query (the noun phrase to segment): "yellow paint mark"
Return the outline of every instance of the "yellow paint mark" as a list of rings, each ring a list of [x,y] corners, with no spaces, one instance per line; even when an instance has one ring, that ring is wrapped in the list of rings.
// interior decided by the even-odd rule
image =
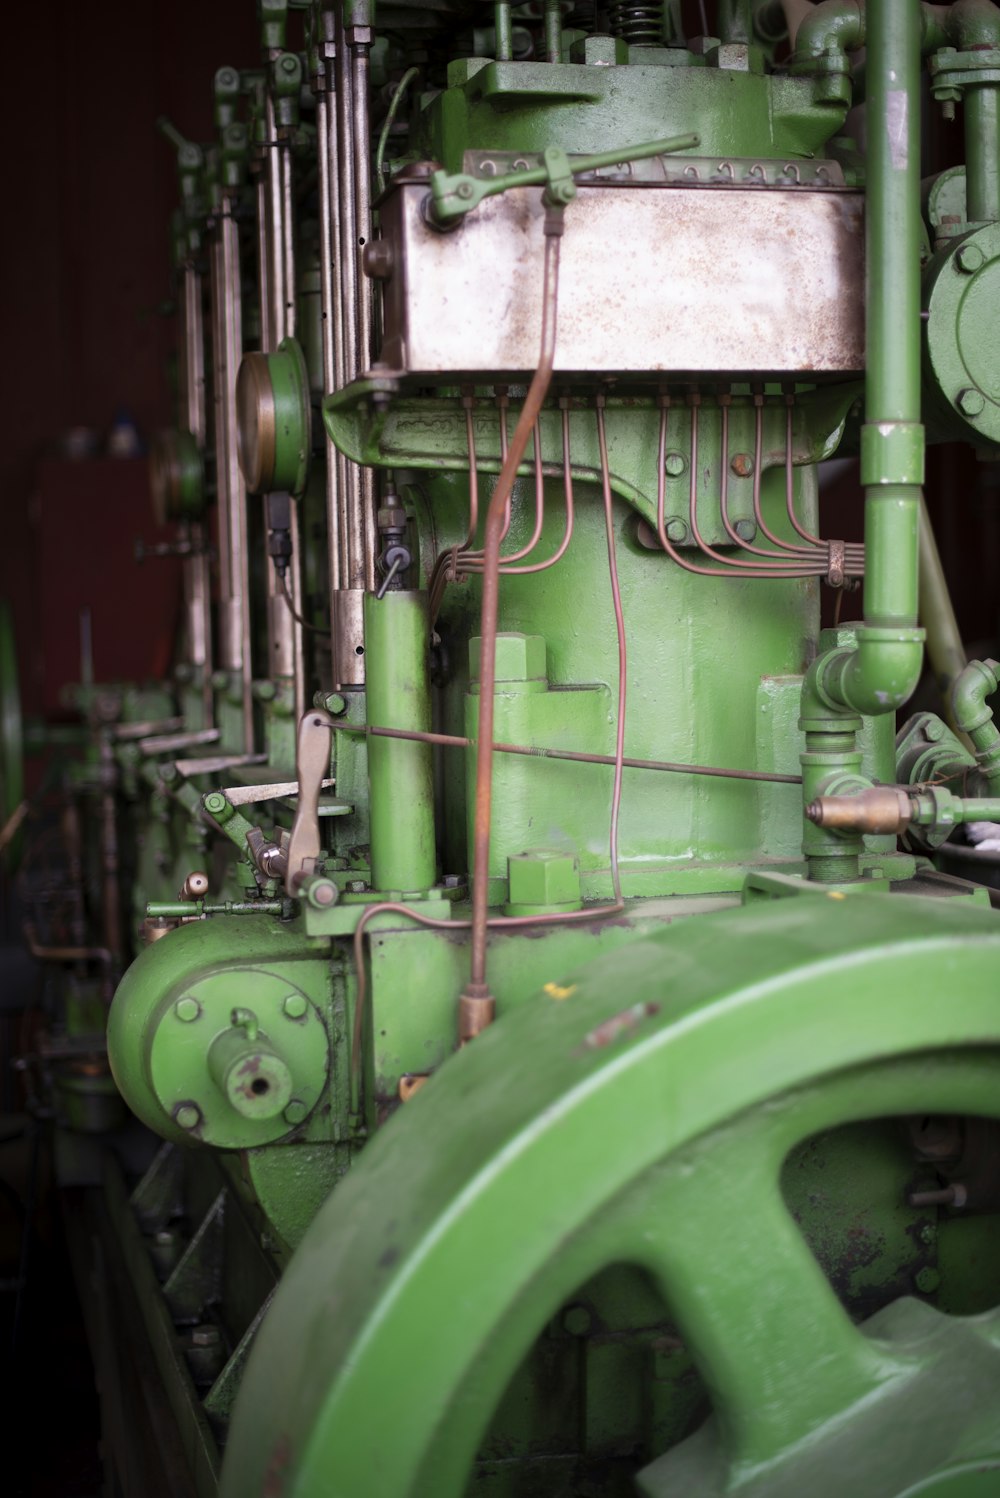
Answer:
[[[839,891],[828,891],[828,898],[835,900],[845,900],[847,897],[846,893]]]
[[[554,982],[549,981],[544,986],[543,991],[552,998],[558,1001],[562,1001],[570,997],[576,991],[576,985],[562,986]]]

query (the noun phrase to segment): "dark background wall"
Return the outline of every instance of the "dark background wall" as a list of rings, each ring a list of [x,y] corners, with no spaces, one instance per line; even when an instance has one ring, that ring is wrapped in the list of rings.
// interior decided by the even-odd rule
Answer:
[[[151,534],[143,464],[115,477],[115,500],[102,505],[99,473],[46,470],[46,501],[50,520],[60,505],[89,509],[87,536],[76,522],[60,546],[57,525],[47,524],[43,549],[38,524],[39,460],[56,451],[61,434],[76,426],[93,427],[102,445],[119,409],[129,412],[144,437],[172,419],[167,363],[175,338],[173,319],[164,311],[170,292],[168,219],[178,200],[174,152],[153,126],[163,113],[189,138],[211,139],[211,82],[223,62],[252,67],[259,58],[253,0],[105,0],[90,8],[54,0],[46,6],[4,6],[5,206],[0,269],[4,365],[0,411],[0,492],[3,518],[0,595],[12,600],[21,660],[22,690],[28,713],[51,705],[52,666],[47,690],[38,614],[42,599],[49,616],[46,634],[76,638],[78,588],[60,587],[60,579],[87,569],[105,597],[119,593],[135,535]],[[107,630],[94,632],[97,675],[152,674],[163,667],[164,639],[175,623],[171,607],[147,635],[148,655],[122,654]],[[162,599],[165,577],[150,563],[140,585]],[[122,616],[122,630],[140,631]]]

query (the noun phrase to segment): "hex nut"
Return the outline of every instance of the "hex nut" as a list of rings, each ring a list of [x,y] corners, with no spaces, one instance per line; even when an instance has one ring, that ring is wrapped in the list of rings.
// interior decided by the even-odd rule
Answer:
[[[301,1020],[306,1014],[308,1006],[307,1001],[303,995],[296,993],[287,996],[283,1003],[283,1013],[292,1020]]]
[[[928,1294],[932,1293],[939,1288],[941,1280],[940,1271],[930,1266],[926,1266],[915,1274],[915,1286],[921,1293]]]
[[[956,262],[960,270],[967,274],[971,274],[981,268],[984,263],[984,255],[982,249],[977,244],[964,244],[958,250],[956,256]]]
[[[201,1112],[197,1105],[190,1103],[185,1103],[177,1106],[174,1114],[175,1122],[182,1128],[186,1130],[193,1130],[201,1121]]]
[[[286,1106],[283,1113],[284,1120],[291,1125],[300,1124],[305,1118],[308,1111],[306,1104],[300,1100],[292,1098]]]
[[[670,476],[676,477],[683,474],[687,466],[687,461],[681,453],[676,451],[671,451],[666,454],[664,462],[665,472]]]
[[[201,1006],[197,999],[190,995],[185,995],[176,1002],[174,1009],[176,1017],[183,1022],[190,1022],[198,1019],[201,1013]]]
[[[495,660],[495,678],[497,682],[522,682],[545,679],[547,670],[547,656],[545,639],[541,636],[511,631],[504,631],[497,634]],[[469,667],[471,680],[478,683],[481,673],[481,638],[476,636],[469,641]]]
[[[734,525],[734,529],[738,537],[745,542],[752,542],[756,536],[757,530],[756,523],[748,518],[736,520]]]
[[[688,532],[687,524],[676,516],[666,521],[665,531],[669,540],[676,543],[682,543],[687,540]]]
[[[960,391],[956,402],[958,407],[964,415],[971,418],[981,414],[985,406],[985,399],[979,391],[970,387]]]
[[[509,900],[511,905],[547,906],[554,905],[561,906],[580,904],[581,888],[578,861],[573,854],[554,851],[534,850],[508,858]]]

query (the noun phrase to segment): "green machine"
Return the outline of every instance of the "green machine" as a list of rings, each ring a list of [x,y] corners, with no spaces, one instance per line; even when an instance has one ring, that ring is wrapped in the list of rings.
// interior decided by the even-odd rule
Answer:
[[[128,898],[146,937],[109,1007],[107,1059],[147,1148],[140,1169],[107,1143],[97,1212],[167,1410],[172,1492],[317,1498],[761,1495],[981,1498],[1000,1493],[1000,925],[986,889],[938,871],[935,851],[967,823],[1000,821],[1000,736],[989,706],[1000,664],[964,660],[922,501],[925,441],[961,440],[1000,456],[1000,10],[987,0],[824,0],[816,6],[720,0],[695,36],[677,4],[260,2],[260,58],[215,75],[216,139],[198,148],[176,136],[182,193],[176,261],[184,311],[179,431],[161,445],[159,491],[195,561],[176,730],[118,744],[120,837],[137,848]],[[819,503],[824,462],[860,456],[864,537]],[[921,129],[937,104],[964,130],[964,165],[925,179]],[[924,633],[947,704],[896,723],[923,669]],[[863,622],[820,630],[821,595],[861,589]],[[205,537],[215,524],[217,618],[209,622]]]

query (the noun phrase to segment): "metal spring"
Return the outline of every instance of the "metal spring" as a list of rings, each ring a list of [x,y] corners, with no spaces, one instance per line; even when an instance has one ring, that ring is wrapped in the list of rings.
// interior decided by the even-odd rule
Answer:
[[[663,45],[663,7],[659,4],[644,3],[640,0],[612,0],[607,9],[609,27],[612,34],[634,45]]]

